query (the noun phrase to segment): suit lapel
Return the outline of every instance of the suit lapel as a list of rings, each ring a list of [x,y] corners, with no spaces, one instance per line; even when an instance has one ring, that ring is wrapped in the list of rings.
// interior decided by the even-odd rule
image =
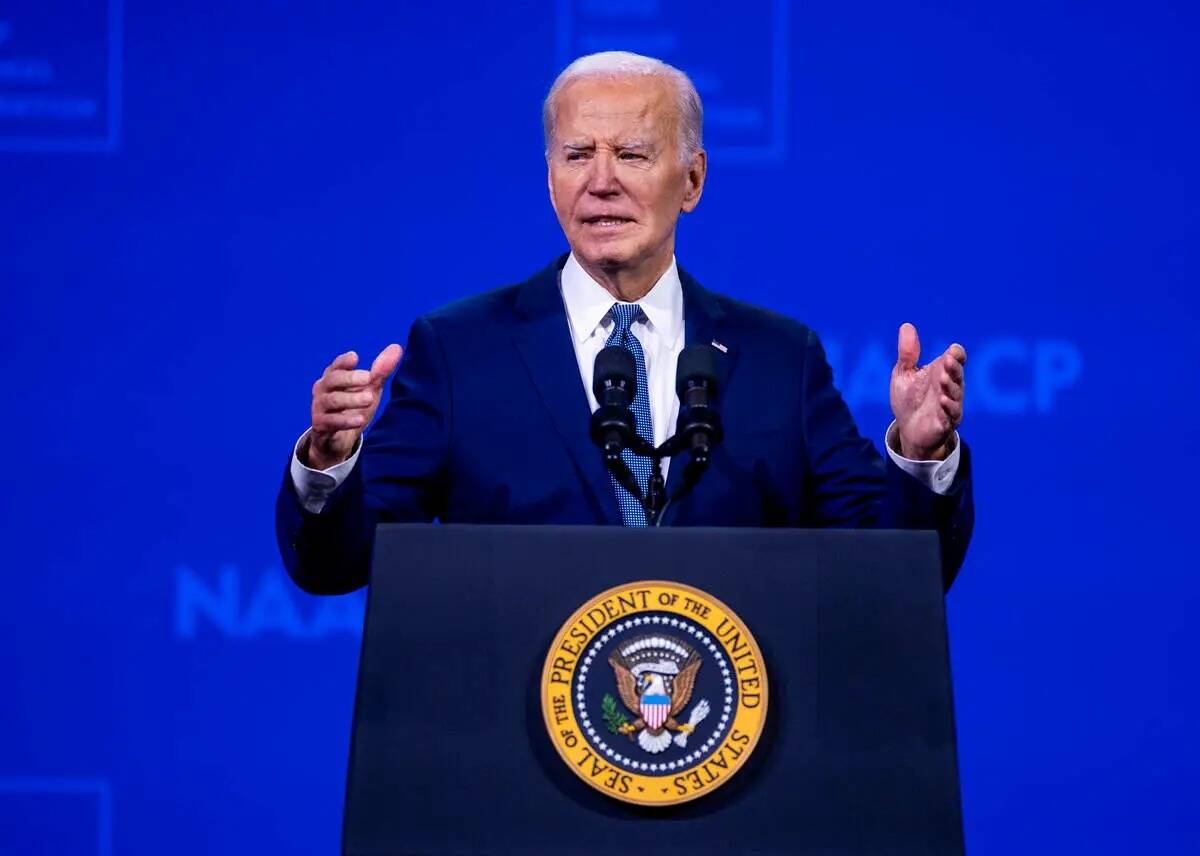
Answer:
[[[514,338],[516,347],[539,394],[557,433],[565,445],[589,502],[599,522],[620,525],[621,519],[614,491],[603,463],[600,450],[591,442],[589,434],[590,407],[582,382],[558,283],[559,273],[567,257],[564,255],[554,264],[527,282],[518,293],[516,304],[518,323]]]
[[[718,298],[699,284],[694,278],[681,269],[679,271],[683,293],[685,330],[685,347],[698,344],[710,347],[716,352],[718,392],[718,409],[727,396],[727,389],[737,361],[738,346],[729,333],[726,314]],[[667,479],[667,497],[672,496],[683,483],[683,474],[690,457],[684,452],[673,457]],[[664,514],[663,525],[670,525],[677,521],[680,505],[673,503]],[[697,491],[704,490],[704,480],[701,479]]]

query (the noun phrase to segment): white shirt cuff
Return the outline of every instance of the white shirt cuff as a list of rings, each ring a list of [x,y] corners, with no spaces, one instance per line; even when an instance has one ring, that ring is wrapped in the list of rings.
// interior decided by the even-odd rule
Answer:
[[[939,495],[945,495],[954,481],[959,464],[961,445],[956,431],[953,438],[953,447],[946,459],[939,461],[921,461],[905,458],[896,451],[893,445],[899,446],[896,424],[894,420],[885,433],[885,447],[892,461],[902,470]]]
[[[362,447],[362,440],[360,436],[350,459],[324,470],[317,470],[309,467],[300,461],[298,453],[302,443],[307,440],[309,432],[307,430],[296,442],[290,467],[290,475],[299,500],[306,511],[316,514],[321,512],[328,498],[342,483],[353,469]]]

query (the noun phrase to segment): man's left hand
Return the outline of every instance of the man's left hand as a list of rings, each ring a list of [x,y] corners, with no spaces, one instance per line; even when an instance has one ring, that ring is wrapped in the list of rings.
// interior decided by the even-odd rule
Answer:
[[[901,455],[912,460],[944,460],[952,450],[954,433],[963,416],[965,350],[960,344],[952,344],[940,357],[923,367],[916,366],[920,356],[920,345],[915,326],[905,322],[899,329],[897,362],[892,372],[890,386],[890,401],[897,425]]]

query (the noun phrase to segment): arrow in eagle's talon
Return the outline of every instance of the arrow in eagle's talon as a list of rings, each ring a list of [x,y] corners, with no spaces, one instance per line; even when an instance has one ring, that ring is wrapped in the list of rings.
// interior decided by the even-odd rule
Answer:
[[[679,726],[678,732],[674,740],[675,744],[680,747],[685,747],[688,734],[694,732],[696,726],[707,716],[710,711],[710,706],[706,700],[701,699],[693,709],[689,717],[689,722]]]

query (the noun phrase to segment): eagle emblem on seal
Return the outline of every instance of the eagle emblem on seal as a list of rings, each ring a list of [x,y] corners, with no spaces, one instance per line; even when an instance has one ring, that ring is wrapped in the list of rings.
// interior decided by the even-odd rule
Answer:
[[[656,754],[665,751],[673,743],[685,748],[688,737],[711,710],[708,702],[702,698],[692,709],[685,723],[678,720],[691,700],[698,670],[704,660],[691,645],[675,637],[655,634],[636,637],[622,644],[609,656],[608,661],[614,672],[620,697],[626,708],[637,718],[630,722],[624,718],[614,730],[634,741],[646,752]]]

